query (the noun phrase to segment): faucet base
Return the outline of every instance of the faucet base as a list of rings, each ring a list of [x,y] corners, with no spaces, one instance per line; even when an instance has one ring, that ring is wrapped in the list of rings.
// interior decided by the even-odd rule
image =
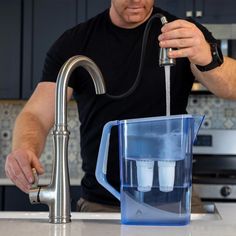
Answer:
[[[71,222],[71,218],[69,217],[64,217],[62,218],[49,218],[49,223],[57,224],[61,224],[70,223]]]

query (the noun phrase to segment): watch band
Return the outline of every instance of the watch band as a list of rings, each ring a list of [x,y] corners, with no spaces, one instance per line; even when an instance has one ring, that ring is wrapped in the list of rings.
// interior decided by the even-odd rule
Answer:
[[[211,53],[212,57],[212,61],[208,64],[204,66],[196,65],[197,68],[202,72],[204,72],[214,69],[219,66],[223,63],[223,56],[222,52],[220,48],[217,44],[218,43],[210,43]]]

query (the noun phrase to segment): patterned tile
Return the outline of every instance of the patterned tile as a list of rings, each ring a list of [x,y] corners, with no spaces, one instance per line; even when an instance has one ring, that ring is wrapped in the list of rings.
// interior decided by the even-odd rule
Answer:
[[[189,99],[188,107],[187,109],[190,114],[205,114],[205,119],[202,128],[205,129],[236,129],[236,102],[227,100],[220,99],[212,95],[191,95]],[[10,153],[11,147],[12,131],[15,119],[23,107],[25,103],[24,101],[4,101],[0,101],[0,178],[5,178],[4,168],[6,156]],[[79,185],[83,173],[81,169],[81,160],[79,142],[80,144],[79,135],[79,125],[76,102],[69,102],[68,107],[68,128],[70,132],[69,147],[69,170],[71,179],[77,179]],[[39,178],[47,179],[51,176],[53,155],[53,144],[51,135],[49,135],[47,139],[46,146],[41,158],[42,163],[45,169],[45,175]]]
[[[4,168],[6,156],[10,153],[11,147],[12,131],[15,119],[24,106],[25,102],[21,101],[0,101],[0,178],[5,178]],[[77,107],[75,102],[69,102],[68,107],[68,130],[70,131],[69,146],[69,170],[71,179],[77,179],[79,185],[81,179],[83,175],[81,168],[82,163],[81,162],[79,142],[79,123],[77,111]],[[53,151],[53,138],[51,134],[49,134],[44,151],[41,157],[41,161],[45,169],[45,174],[41,178],[46,179],[50,178],[52,169]]]
[[[236,129],[236,102],[234,101],[221,99],[216,97],[213,95],[191,95],[189,99],[188,107],[187,109],[189,114],[203,114],[205,115],[205,119],[202,126],[203,129]]]

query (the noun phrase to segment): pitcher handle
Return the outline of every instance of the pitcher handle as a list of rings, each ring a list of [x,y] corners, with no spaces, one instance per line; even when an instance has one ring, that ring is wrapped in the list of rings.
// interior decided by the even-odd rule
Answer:
[[[197,137],[197,135],[199,131],[205,117],[205,115],[193,115],[194,121],[194,128],[193,133],[194,131],[193,139],[193,143],[194,143]]]
[[[110,138],[111,128],[114,126],[118,125],[119,122],[117,121],[111,121],[107,123],[106,123],[103,129],[100,145],[99,149],[97,162],[95,175],[98,182],[104,187],[119,200],[120,200],[120,194],[113,186],[109,184],[106,177],[107,171],[108,154],[109,148]]]

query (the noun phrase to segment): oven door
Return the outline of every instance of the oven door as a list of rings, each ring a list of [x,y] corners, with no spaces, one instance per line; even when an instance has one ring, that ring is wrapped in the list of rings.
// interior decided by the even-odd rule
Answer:
[[[201,199],[211,201],[236,201],[236,147],[235,143],[236,137],[236,130],[224,130],[204,129],[200,130],[193,148],[193,181],[194,189]]]

